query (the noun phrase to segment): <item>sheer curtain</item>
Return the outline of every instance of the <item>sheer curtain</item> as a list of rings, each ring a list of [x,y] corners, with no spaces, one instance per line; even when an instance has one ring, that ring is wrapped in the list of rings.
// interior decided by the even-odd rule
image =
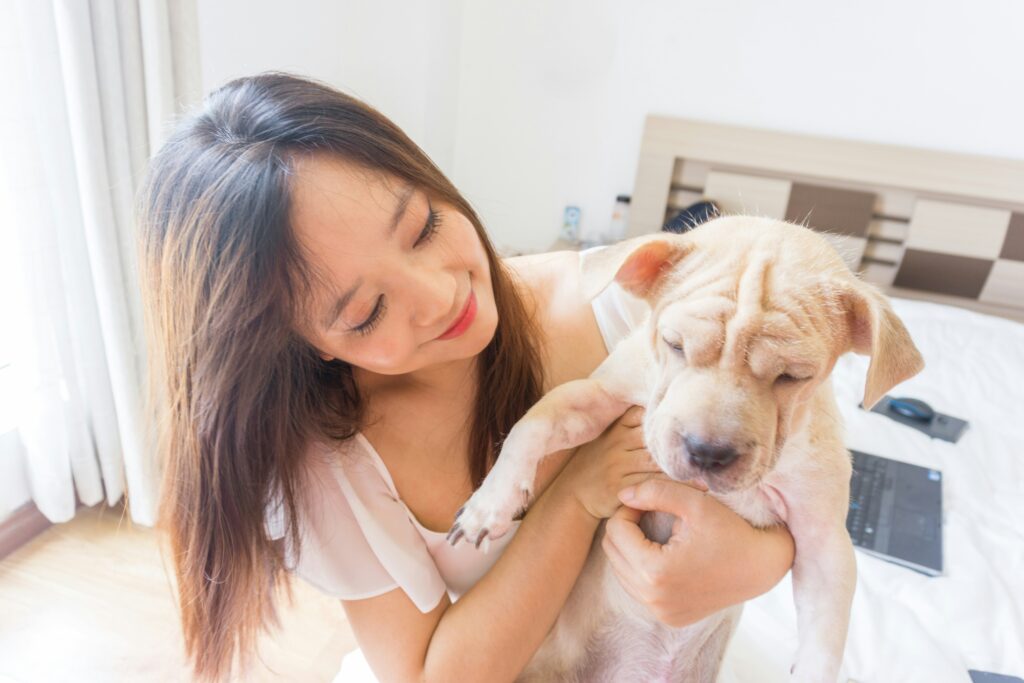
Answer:
[[[32,498],[42,514],[55,523],[73,517],[77,498],[86,505],[117,502],[127,491],[133,521],[149,526],[155,520],[158,471],[143,425],[144,351],[132,221],[133,197],[150,153],[157,148],[175,112],[197,99],[198,83],[194,0],[20,0],[4,3],[0,12],[2,93],[0,227],[10,266],[7,327],[15,428],[24,454]]]

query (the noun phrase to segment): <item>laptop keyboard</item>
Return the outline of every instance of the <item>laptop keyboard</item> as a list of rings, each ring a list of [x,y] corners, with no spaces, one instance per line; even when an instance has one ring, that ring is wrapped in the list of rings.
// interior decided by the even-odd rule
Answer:
[[[887,463],[883,458],[855,458],[855,468],[852,475],[850,505],[847,520],[847,528],[854,545],[870,548],[874,548],[874,536],[880,515],[883,496],[888,476],[886,472]]]

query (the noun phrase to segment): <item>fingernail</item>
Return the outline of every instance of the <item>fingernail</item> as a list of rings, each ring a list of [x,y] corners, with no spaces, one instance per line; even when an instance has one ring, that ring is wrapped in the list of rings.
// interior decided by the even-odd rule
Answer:
[[[629,487],[622,490],[618,493],[618,497],[621,502],[626,503],[632,501],[635,497],[635,487]]]

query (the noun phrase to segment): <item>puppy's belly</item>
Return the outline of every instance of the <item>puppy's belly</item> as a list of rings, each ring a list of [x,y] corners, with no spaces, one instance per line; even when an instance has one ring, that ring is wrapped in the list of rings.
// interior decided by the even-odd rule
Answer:
[[[742,608],[737,607],[717,613],[685,628],[672,628],[658,622],[645,608],[626,593],[614,575],[600,546],[603,528],[596,536],[585,566],[558,619],[547,638],[519,678],[519,683],[545,683],[552,682],[588,683],[638,681],[713,681],[728,641]]]

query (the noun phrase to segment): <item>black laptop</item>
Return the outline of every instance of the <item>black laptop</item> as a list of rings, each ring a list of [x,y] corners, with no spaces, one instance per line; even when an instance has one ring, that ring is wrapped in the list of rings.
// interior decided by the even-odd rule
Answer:
[[[854,545],[868,553],[931,576],[941,575],[943,567],[942,538],[942,472],[857,451],[851,451],[853,462],[850,507],[846,525]]]

